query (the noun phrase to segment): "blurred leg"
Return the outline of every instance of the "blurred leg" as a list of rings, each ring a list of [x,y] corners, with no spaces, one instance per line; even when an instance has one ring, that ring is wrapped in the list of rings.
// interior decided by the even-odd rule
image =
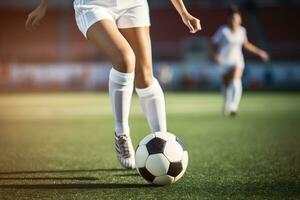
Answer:
[[[224,86],[227,87],[229,87],[232,79],[233,79],[235,71],[235,70],[233,67],[232,69],[228,71],[228,72],[224,74],[222,78]]]
[[[102,53],[111,61],[113,65],[113,69],[111,69],[109,80],[109,91],[115,122],[115,131],[117,135],[128,135],[130,131],[129,129],[128,120],[131,100],[133,89],[135,58],[134,53],[132,49],[126,40],[119,31],[115,24],[109,20],[101,20],[95,24],[90,27],[87,33],[88,40],[95,44]]]
[[[230,86],[230,84],[233,78],[234,74],[234,69],[230,70],[226,73],[223,75],[222,79],[223,83],[222,87],[223,99],[223,106],[222,110],[224,115],[225,115],[229,114],[230,110],[230,106],[232,99],[232,90]]]
[[[242,84],[241,80],[243,72],[243,68],[239,67],[236,67],[234,71],[233,78],[231,82],[232,94],[232,99],[231,103],[230,108],[232,112],[237,112],[239,107],[240,102],[242,94]]]
[[[153,77],[152,66],[151,44],[149,31],[149,27],[140,27],[136,28],[120,29],[120,31],[127,40],[132,48],[134,52],[136,57],[135,78],[135,85],[137,94],[140,98],[140,102],[143,110],[146,116],[151,132],[163,132],[167,130],[166,123],[165,101],[163,92],[157,80]]]

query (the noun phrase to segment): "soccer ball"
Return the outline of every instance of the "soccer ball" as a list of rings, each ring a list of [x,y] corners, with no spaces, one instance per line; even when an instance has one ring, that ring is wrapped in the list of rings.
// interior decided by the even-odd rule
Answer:
[[[174,135],[170,133],[166,132],[157,132],[146,136],[143,140],[141,140],[136,150],[135,160],[137,169],[140,175],[149,182],[156,185],[167,185],[171,184],[175,182],[181,178],[185,172],[188,164],[188,153],[182,142]]]

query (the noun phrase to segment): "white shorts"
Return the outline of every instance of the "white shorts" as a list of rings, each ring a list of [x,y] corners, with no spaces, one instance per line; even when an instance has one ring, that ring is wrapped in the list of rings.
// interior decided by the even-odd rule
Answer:
[[[104,19],[107,19],[112,21],[116,24],[118,28],[146,27],[151,25],[150,24],[149,9],[148,5],[147,0],[74,0],[74,6],[75,14],[77,25],[79,29],[86,38],[87,36],[87,32],[90,27],[95,23]]]
[[[244,69],[244,65],[240,64],[241,65],[219,65],[219,71],[221,76],[223,76],[229,72],[233,69],[235,68],[239,68]]]

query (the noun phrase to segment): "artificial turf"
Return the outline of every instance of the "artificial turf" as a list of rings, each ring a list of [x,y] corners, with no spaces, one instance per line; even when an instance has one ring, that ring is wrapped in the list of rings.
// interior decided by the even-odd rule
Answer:
[[[146,182],[133,170],[129,171],[122,169],[115,158],[113,132],[113,121],[107,94],[79,93],[69,93],[65,94],[0,94],[0,200],[10,199],[14,200],[23,199],[96,199],[300,199],[300,94],[284,94],[280,93],[260,94],[246,94],[243,99],[239,115],[234,119],[223,117],[220,111],[221,107],[221,98],[218,94],[196,93],[167,94],[166,98],[168,114],[168,130],[182,139],[188,148],[189,154],[189,165],[185,176],[175,184],[165,187],[154,187]],[[138,99],[134,96],[130,118],[131,132],[135,146],[149,131],[146,121],[139,106]]]

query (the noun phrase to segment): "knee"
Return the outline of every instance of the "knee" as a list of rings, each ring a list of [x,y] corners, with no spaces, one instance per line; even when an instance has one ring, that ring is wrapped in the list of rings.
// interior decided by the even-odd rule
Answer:
[[[114,66],[114,68],[118,71],[125,73],[130,73],[134,71],[135,65],[135,55],[133,51],[132,50],[129,50],[125,51],[118,51],[113,54],[112,62]]]
[[[243,68],[238,66],[237,68],[236,66],[234,73],[233,72],[233,77],[231,78],[236,79],[241,79],[241,78],[243,74]]]
[[[140,66],[138,67],[142,70],[136,70],[135,75],[135,83],[136,87],[141,88],[145,88],[151,85],[153,81],[153,79],[152,66],[148,66],[144,65],[145,66]]]

